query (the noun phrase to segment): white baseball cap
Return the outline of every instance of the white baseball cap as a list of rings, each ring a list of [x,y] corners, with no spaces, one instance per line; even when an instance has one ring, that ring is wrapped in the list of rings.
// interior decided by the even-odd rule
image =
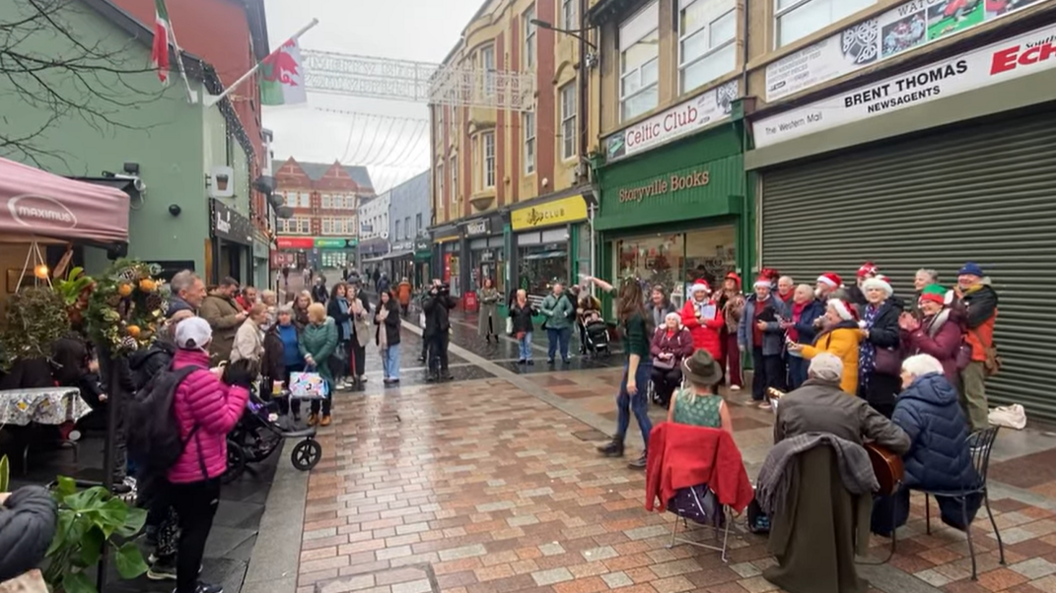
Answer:
[[[178,348],[186,350],[204,350],[210,344],[212,337],[212,330],[208,322],[199,317],[193,317],[184,320],[177,325],[176,332],[176,343]]]

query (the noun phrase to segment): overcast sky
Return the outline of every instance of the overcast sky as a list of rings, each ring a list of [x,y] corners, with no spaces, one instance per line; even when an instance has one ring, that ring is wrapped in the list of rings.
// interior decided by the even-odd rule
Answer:
[[[425,104],[310,93],[308,105],[264,108],[264,126],[274,132],[274,152],[277,159],[283,160],[290,156],[308,162],[332,162],[336,159],[347,165],[367,164],[376,189],[380,192],[428,168],[428,127],[412,121],[392,121],[319,111],[325,109],[383,116],[426,119],[428,115]],[[376,0],[265,0],[271,48],[275,47],[315,17],[321,23],[301,38],[301,46],[306,49],[439,63],[455,45],[462,31],[483,0],[401,0],[397,2],[380,2]]]

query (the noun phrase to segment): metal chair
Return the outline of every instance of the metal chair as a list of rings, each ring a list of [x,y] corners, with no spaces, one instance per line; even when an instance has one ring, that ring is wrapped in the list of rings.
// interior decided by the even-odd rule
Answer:
[[[972,581],[978,580],[975,552],[968,515],[967,502],[968,496],[981,495],[998,543],[1001,565],[1005,565],[1003,543],[989,503],[987,484],[988,467],[992,448],[1000,428],[999,426],[992,426],[973,433],[968,439],[973,466],[979,478],[979,482],[974,486],[958,491],[927,490],[916,488],[910,489],[925,493],[925,510],[927,534],[931,535],[930,522],[930,498],[934,496],[952,498],[960,501],[966,537],[972,562]]]
[[[728,563],[727,551],[730,528],[734,522],[734,518],[728,506],[720,505],[724,525],[721,527],[699,524],[702,528],[712,530],[715,541],[719,541],[721,535],[721,545],[711,545],[682,537],[678,537],[678,528],[680,521],[683,525],[684,529],[683,533],[690,530],[688,519],[675,513],[675,519],[672,523],[671,542],[666,546],[670,550],[677,543],[683,543],[700,548],[721,552],[722,563]],[[702,504],[698,499],[697,504]]]

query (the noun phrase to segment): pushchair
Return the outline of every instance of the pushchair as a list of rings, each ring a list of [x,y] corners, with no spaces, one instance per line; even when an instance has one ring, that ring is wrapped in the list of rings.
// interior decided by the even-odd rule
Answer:
[[[596,357],[603,353],[607,355],[611,353],[610,347],[609,330],[607,323],[603,320],[599,319],[590,320],[581,318],[579,322],[582,330],[580,335],[584,336],[584,348],[586,353],[591,354]]]
[[[315,467],[321,458],[322,450],[321,445],[315,439],[317,429],[313,427],[301,430],[289,431],[279,424],[279,417],[275,411],[276,403],[262,401],[252,389],[243,414],[227,439],[227,468],[220,481],[226,484],[238,479],[248,469],[247,464],[261,462],[271,456],[285,439],[300,439],[291,453],[291,463],[297,470],[308,471]],[[283,396],[288,396],[288,392],[283,392]]]

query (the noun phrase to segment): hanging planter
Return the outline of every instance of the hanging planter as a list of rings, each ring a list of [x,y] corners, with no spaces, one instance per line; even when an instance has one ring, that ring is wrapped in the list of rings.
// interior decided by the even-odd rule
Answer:
[[[169,287],[156,277],[161,271],[159,266],[129,259],[117,260],[97,281],[89,299],[86,317],[89,334],[108,349],[113,357],[126,356],[139,349],[149,347],[164,320],[168,304]]]

